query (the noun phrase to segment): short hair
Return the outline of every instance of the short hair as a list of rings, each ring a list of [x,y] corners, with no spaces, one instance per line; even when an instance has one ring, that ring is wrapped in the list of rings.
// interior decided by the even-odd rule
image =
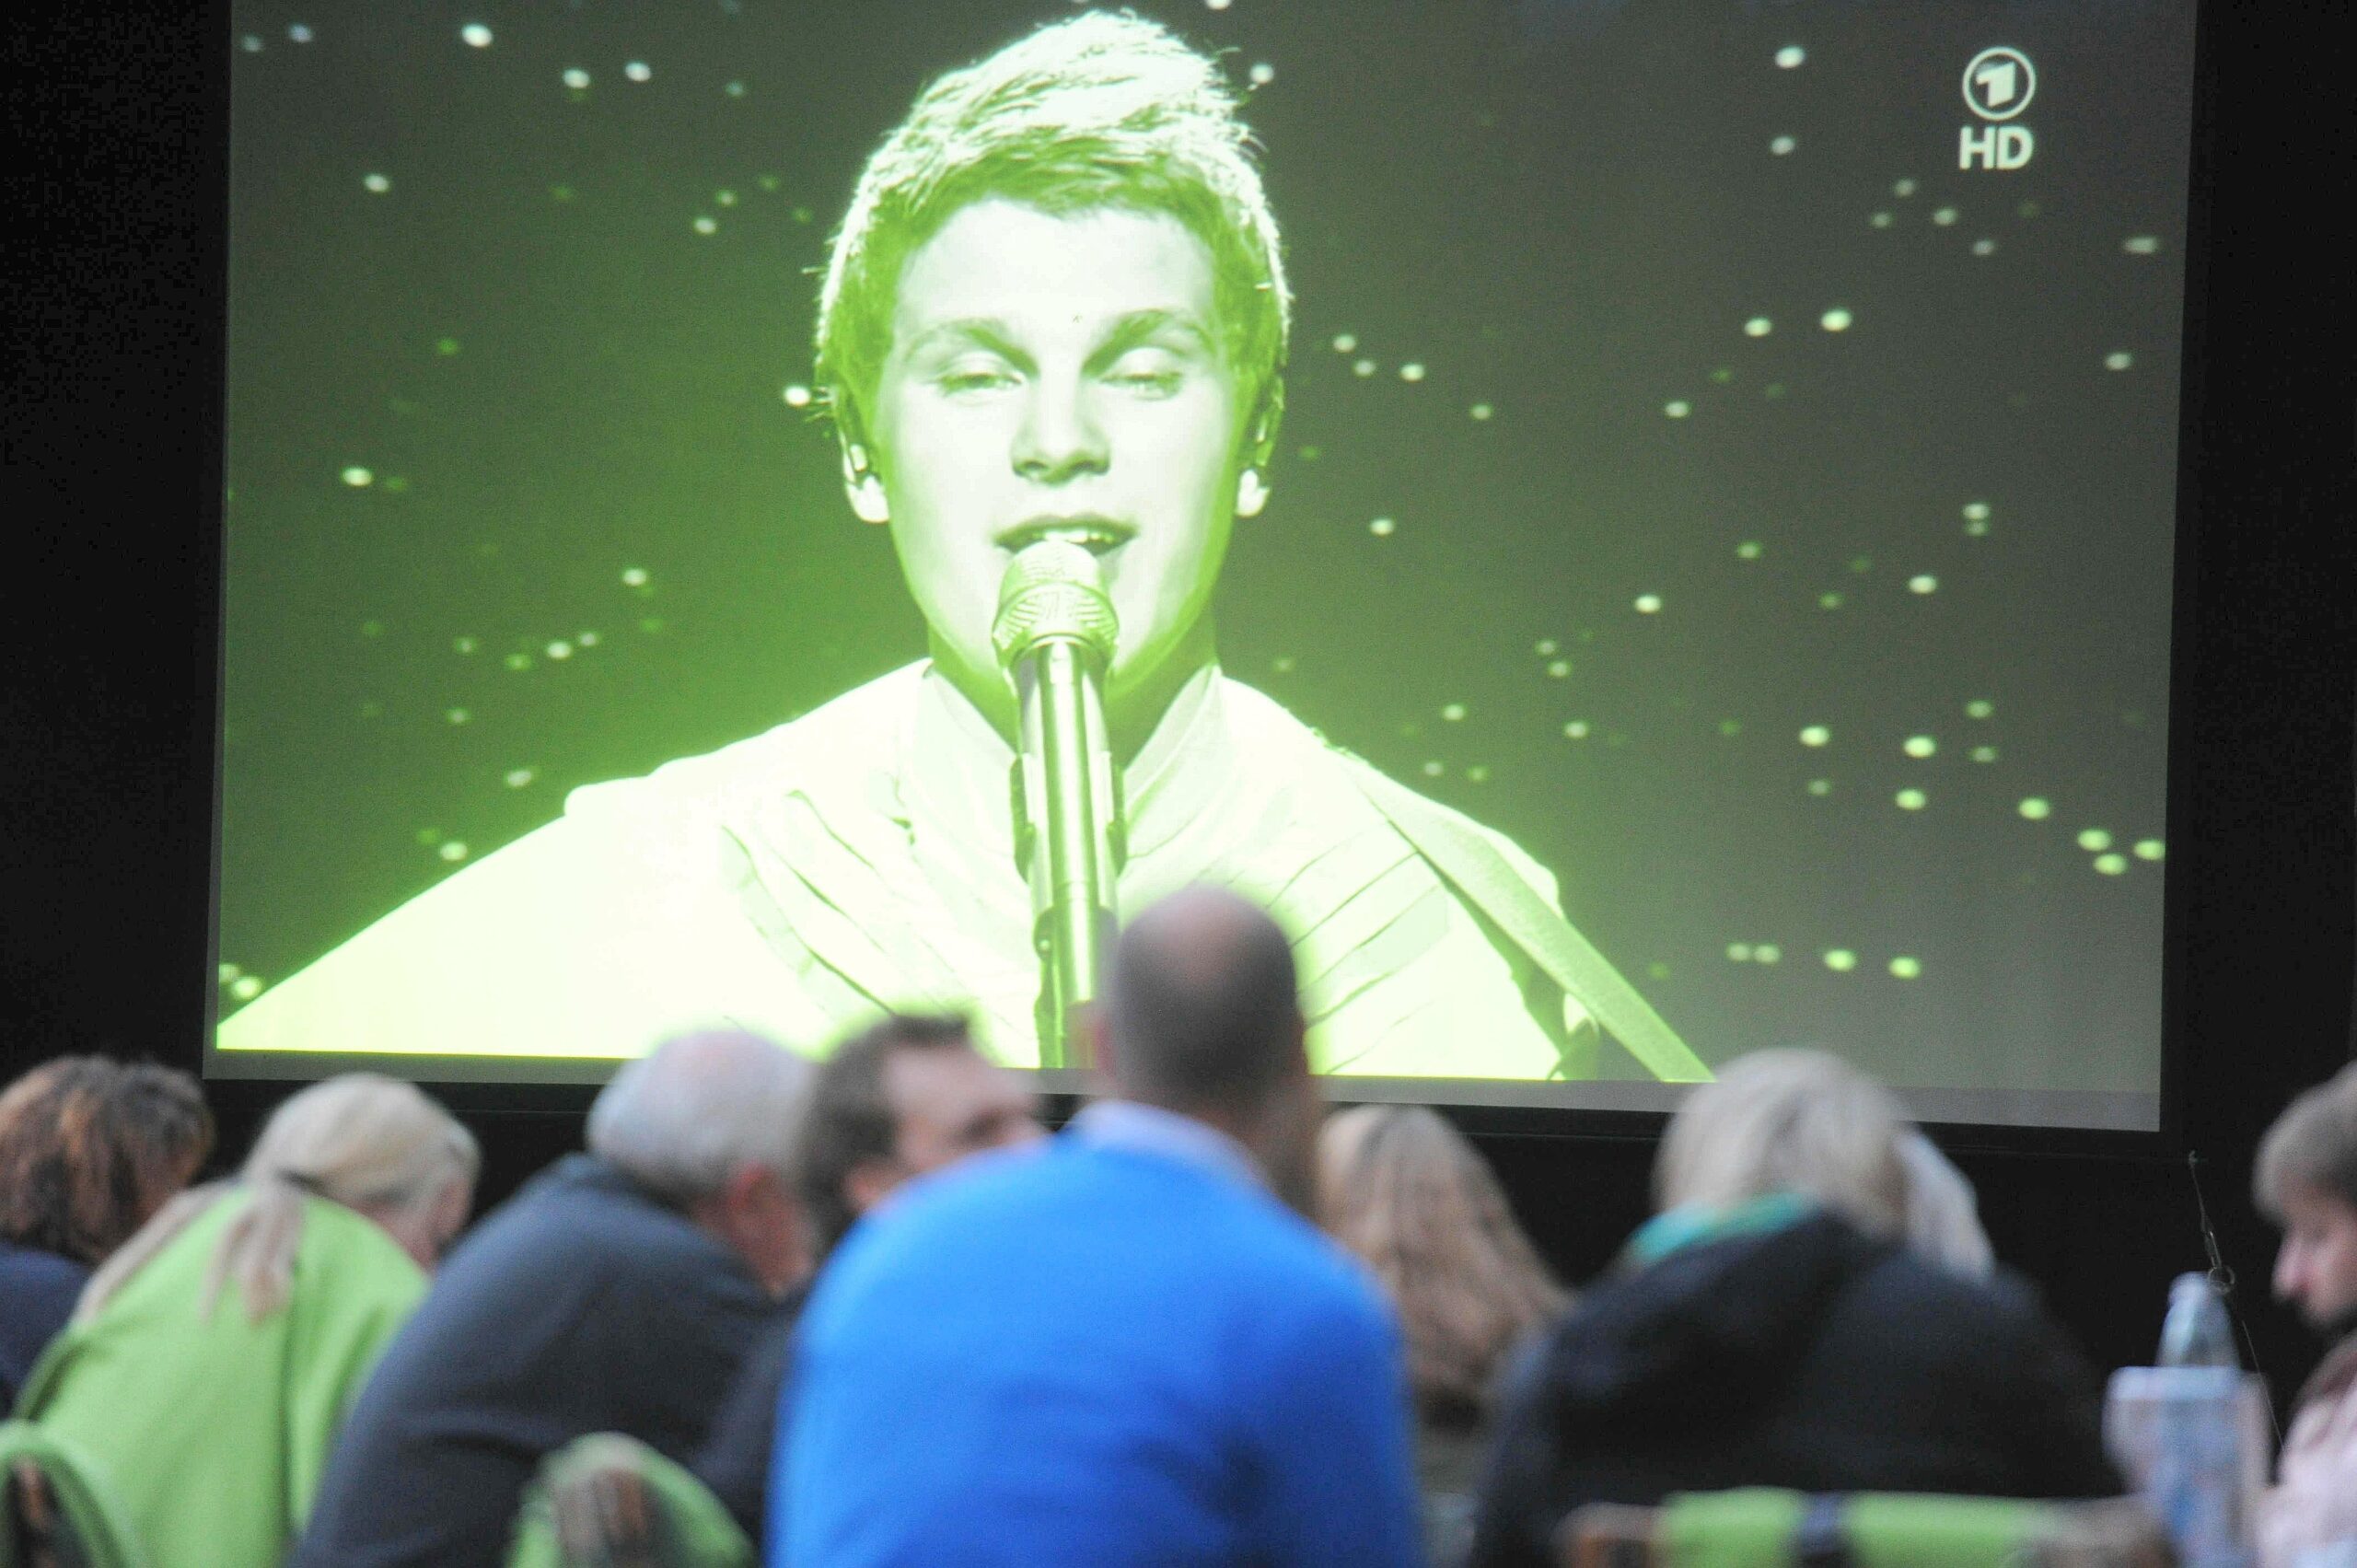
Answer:
[[[1209,250],[1225,354],[1261,418],[1259,438],[1272,437],[1293,312],[1279,235],[1232,91],[1214,63],[1159,25],[1132,16],[1092,12],[1046,26],[976,64],[940,76],[869,158],[831,248],[816,319],[817,374],[841,427],[861,429],[889,346],[900,276],[906,261],[963,207],[995,196],[1059,215],[1110,208],[1167,214],[1183,223]]]
[[[129,1064],[99,1055],[59,1057],[32,1069],[0,1095],[0,1237],[95,1266],[125,1242],[163,1202],[194,1175],[212,1150],[216,1130],[197,1082],[186,1073],[149,1063]]]
[[[1656,1199],[1663,1210],[1689,1205],[1723,1206],[1786,1192],[1810,1199],[1875,1236],[1898,1239],[1907,1229],[1908,1181],[1898,1142],[1907,1121],[1893,1095],[1864,1073],[1823,1051],[1788,1049],[1759,1051],[1740,1058],[1690,1093],[1669,1124],[1655,1166]]]
[[[1277,924],[1258,907],[1225,890],[1198,886],[1167,897],[1140,914],[1122,934],[1115,949],[1106,999],[1107,1022],[1116,1046],[1113,1072],[1124,1092],[1177,1105],[1249,1105],[1303,1067],[1296,979],[1290,945]]]
[[[822,1257],[839,1243],[858,1217],[844,1189],[849,1177],[862,1163],[890,1156],[898,1142],[899,1122],[887,1090],[886,1075],[890,1059],[901,1051],[973,1050],[970,1022],[960,1016],[892,1014],[842,1042],[814,1074],[804,1109],[792,1172],[793,1184],[816,1232],[818,1250]]]
[[[2298,1096],[2270,1128],[2260,1143],[2255,1167],[2255,1198],[2261,1212],[2280,1225],[2282,1221],[2283,1197],[2292,1187],[2305,1186],[2357,1209],[2357,1063],[2352,1063],[2326,1082]]]
[[[812,1074],[808,1063],[764,1037],[742,1031],[710,1031],[674,1037],[622,1068],[595,1099],[587,1117],[586,1142],[590,1152],[631,1176],[650,1191],[673,1203],[689,1203],[719,1192],[740,1167],[749,1165],[789,1175],[801,1100]]]
[[[1367,1105],[1340,1112],[1324,1121],[1318,1139],[1318,1217],[1323,1229],[1373,1271],[1399,1314],[1411,1389],[1427,1417],[1474,1421],[1487,1411],[1502,1364],[1525,1336],[1550,1319],[1567,1300],[1517,1224],[1492,1171],[1460,1133],[1430,1108]]]

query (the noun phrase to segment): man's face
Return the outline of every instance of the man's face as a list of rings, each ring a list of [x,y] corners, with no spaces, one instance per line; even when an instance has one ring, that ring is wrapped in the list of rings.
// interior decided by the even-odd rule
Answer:
[[[2315,1327],[2327,1329],[2357,1309],[2357,1208],[2338,1195],[2295,1180],[2280,1196],[2286,1229],[2273,1274],[2277,1296],[2296,1302],[2305,1318]]]
[[[1014,1075],[966,1049],[899,1050],[886,1063],[885,1087],[897,1128],[895,1153],[903,1178],[928,1173],[984,1151],[1030,1141],[1042,1135],[1033,1097]]]
[[[1167,671],[1175,655],[1206,655],[1203,616],[1229,538],[1235,510],[1243,410],[1214,310],[1214,270],[1205,245],[1173,216],[1109,208],[1062,215],[994,198],[964,207],[907,261],[898,283],[891,348],[879,375],[869,427],[903,573],[931,629],[935,656],[968,692],[995,695],[1004,686],[990,637],[1001,581],[1016,551],[1041,537],[1063,534],[1096,552],[1120,628],[1108,693],[1115,705]]]

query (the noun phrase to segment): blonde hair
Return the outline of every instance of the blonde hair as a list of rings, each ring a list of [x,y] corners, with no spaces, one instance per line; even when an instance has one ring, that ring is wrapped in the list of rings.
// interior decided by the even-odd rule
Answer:
[[[1690,1094],[1667,1127],[1655,1165],[1655,1190],[1658,1207],[1724,1206],[1782,1192],[1813,1199],[1873,1236],[1896,1238],[1905,1235],[1909,1215],[1909,1181],[1898,1142],[1908,1123],[1895,1098],[1880,1085],[1837,1057],[1814,1050],[1761,1051],[1739,1059]]]
[[[1522,1337],[1556,1315],[1567,1299],[1512,1216],[1496,1179],[1476,1151],[1440,1115],[1422,1107],[1364,1106],[1337,1113],[1325,1122],[1318,1141],[1318,1214],[1323,1228],[1372,1269],[1398,1308],[1406,1342],[1411,1387],[1426,1412],[1480,1412],[1486,1408],[1498,1365]]]
[[[223,1229],[207,1272],[201,1311],[209,1317],[226,1283],[235,1283],[250,1320],[259,1322],[287,1304],[304,1224],[306,1197],[317,1195],[385,1221],[411,1217],[443,1199],[454,1183],[471,1182],[480,1167],[480,1153],[472,1135],[437,1103],[409,1083],[371,1074],[350,1074],[311,1085],[280,1105],[268,1120],[237,1179],[190,1191],[165,1207],[94,1276],[76,1309],[77,1320],[94,1316],[134,1273],[215,1203],[242,1192],[251,1196]]]
[[[2254,1193],[2259,1212],[2280,1225],[2283,1221],[2283,1197],[2291,1190],[2303,1186],[2357,1208],[2357,1063],[2351,1063],[2325,1083],[2300,1094],[2268,1130],[2260,1144],[2254,1169]]]
[[[1899,1150],[1908,1178],[1906,1239],[1910,1249],[1927,1260],[1962,1277],[1986,1281],[1994,1272],[1993,1249],[1978,1217],[1976,1194],[1969,1181],[1920,1130],[1910,1127],[1900,1134]]]

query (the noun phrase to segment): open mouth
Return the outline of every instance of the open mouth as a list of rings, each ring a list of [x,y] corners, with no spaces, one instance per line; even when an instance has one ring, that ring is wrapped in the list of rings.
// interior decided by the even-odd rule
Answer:
[[[1136,534],[1134,525],[1097,515],[1034,517],[999,534],[994,542],[1012,555],[1039,541],[1052,540],[1079,545],[1101,559],[1109,556]]]

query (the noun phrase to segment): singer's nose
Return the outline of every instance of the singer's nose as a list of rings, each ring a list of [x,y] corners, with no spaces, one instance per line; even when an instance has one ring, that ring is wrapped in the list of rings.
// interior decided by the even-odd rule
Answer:
[[[1013,465],[1019,475],[1039,483],[1060,484],[1083,475],[1105,471],[1110,454],[1106,437],[1088,404],[1086,387],[1079,378],[1042,377],[1032,384],[1012,452]]]

